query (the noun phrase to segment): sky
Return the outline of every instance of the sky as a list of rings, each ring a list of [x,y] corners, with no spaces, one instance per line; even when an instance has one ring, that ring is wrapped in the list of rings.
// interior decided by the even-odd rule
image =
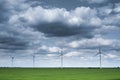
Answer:
[[[99,47],[101,49],[102,57],[102,66],[105,67],[116,67],[120,66],[120,10],[120,0],[0,0],[0,67],[10,67],[12,66],[11,57],[14,57],[13,66],[16,67],[32,67],[33,65],[32,63],[33,55],[35,55],[35,67],[60,67],[61,63],[60,56],[61,52],[63,55],[63,66],[66,67],[99,67],[99,55],[100,54],[96,55],[99,51]]]

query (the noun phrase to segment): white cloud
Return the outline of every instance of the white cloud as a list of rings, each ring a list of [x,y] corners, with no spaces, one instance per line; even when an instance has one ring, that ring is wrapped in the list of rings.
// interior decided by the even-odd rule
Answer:
[[[75,48],[80,46],[78,43],[78,41],[73,41],[67,45],[70,45],[68,46]]]
[[[114,30],[118,30],[119,28],[115,26],[109,25],[105,26],[107,25],[105,25],[101,27],[101,30],[106,30],[104,31],[110,30],[108,31]]]
[[[105,17],[103,20],[103,24],[106,25],[120,25],[119,20],[120,22],[120,14],[116,14],[116,15]]]
[[[43,45],[43,47],[42,45],[40,49],[46,50],[47,48],[47,46]]]
[[[107,54],[103,56],[106,58],[114,59],[119,57],[118,56],[114,54]]]
[[[51,9],[46,9],[40,6],[38,6],[33,8],[31,7],[26,11],[19,14],[20,17],[22,17],[30,23],[37,24],[35,23],[49,22],[53,22],[61,20],[61,17],[63,20],[65,16],[66,17],[68,12],[64,9],[62,7],[61,9],[57,8],[53,9],[55,8]]]
[[[59,55],[55,54],[47,54],[46,56],[51,57],[55,57]]]
[[[54,22],[61,22],[68,25],[75,25],[80,26],[81,24],[84,25],[82,24],[86,25],[90,25],[99,26],[101,23],[101,21],[99,17],[97,17],[97,13],[95,9],[92,9],[88,7],[77,7],[76,9],[69,11],[68,11],[64,8],[57,8],[47,9],[40,6],[36,6],[38,7],[32,7],[28,8],[28,10],[21,12],[18,14],[12,16],[10,20],[10,22],[13,22],[11,23],[15,22],[21,18],[22,18],[27,21],[28,21],[28,24],[36,24],[40,23],[38,24],[45,22],[49,23]]]
[[[51,47],[43,45],[43,46],[40,47],[40,49],[47,51],[51,53],[59,52],[60,50],[60,48],[58,47],[54,47],[56,46]]]
[[[60,51],[60,48],[56,47],[50,47],[49,50],[51,52],[56,52]]]
[[[111,39],[97,38],[94,38],[90,39],[83,39],[79,41],[73,41],[68,44],[67,45],[73,48],[75,48],[82,47],[80,48],[85,47],[96,47],[100,45],[103,46],[118,46],[118,42],[120,41],[112,39],[111,41]]]
[[[120,3],[118,3],[115,5],[115,9],[114,7],[113,11],[118,12],[120,12]]]
[[[116,12],[120,12],[120,7],[118,7],[113,10]]]
[[[98,8],[97,7],[99,15],[106,16],[107,16],[111,13],[113,9],[112,9],[111,5],[109,5],[107,6],[102,7]]]
[[[4,0],[5,2],[5,4],[10,12],[13,14],[19,13],[17,12],[19,11],[23,11],[28,9],[31,5],[30,4],[25,2],[27,0]]]
[[[76,51],[72,52],[69,52],[64,55],[66,57],[73,57],[82,55],[82,53],[78,52],[74,52]]]
[[[90,23],[91,25],[100,26],[102,22],[101,23],[101,19],[100,19],[96,17],[97,18],[92,18],[90,21]]]

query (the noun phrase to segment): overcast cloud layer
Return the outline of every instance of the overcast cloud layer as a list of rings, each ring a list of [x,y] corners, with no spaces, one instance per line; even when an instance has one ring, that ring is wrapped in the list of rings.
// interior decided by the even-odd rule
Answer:
[[[30,64],[26,65],[27,66],[31,66],[31,56],[35,53],[38,58],[36,61],[37,61],[37,66],[59,66],[59,56],[60,56],[59,52],[62,48],[64,53],[65,61],[65,66],[99,66],[99,62],[98,64],[99,58],[97,57],[93,57],[98,51],[98,47],[100,46],[102,50],[102,52],[106,55],[103,55],[103,59],[105,64],[107,64],[103,66],[120,66],[120,53],[120,18],[120,1],[118,0],[50,0],[52,1],[46,0],[0,0],[0,52],[1,66],[10,66],[9,62],[10,58],[10,56],[14,56],[18,59],[16,62],[16,66],[25,66],[26,63],[21,63],[25,61]],[[80,60],[84,62],[83,63],[79,64],[75,64],[74,62],[79,62]],[[44,60],[43,61],[42,63],[39,59],[39,57]],[[96,64],[91,62],[96,61]],[[22,65],[17,64],[19,63],[22,64]],[[44,64],[42,65],[38,65],[39,64]],[[67,63],[70,62],[71,60],[71,63]],[[6,62],[6,64],[3,63]],[[46,61],[51,61],[49,62]],[[46,64],[49,63],[48,65]]]

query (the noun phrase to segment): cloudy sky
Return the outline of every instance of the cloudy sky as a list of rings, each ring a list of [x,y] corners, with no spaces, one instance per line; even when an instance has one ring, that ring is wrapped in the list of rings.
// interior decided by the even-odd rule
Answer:
[[[0,67],[10,67],[11,65],[11,57],[14,57],[14,66],[21,67],[31,67],[32,65],[32,56],[35,55],[35,66],[38,67],[59,67],[60,65],[60,52],[62,51],[64,58],[64,66],[67,67],[98,67],[99,65],[99,56],[94,56],[98,53],[98,49],[100,46],[102,54],[102,66],[105,67],[115,67],[120,66],[120,11],[120,0],[0,0]]]

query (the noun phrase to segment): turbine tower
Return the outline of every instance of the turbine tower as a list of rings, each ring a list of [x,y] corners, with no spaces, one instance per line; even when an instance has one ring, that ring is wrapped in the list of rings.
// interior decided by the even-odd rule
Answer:
[[[35,67],[35,54],[33,54],[33,67]]]
[[[100,60],[100,70],[102,67],[102,54],[100,46],[99,48],[99,52],[98,52]]]
[[[11,57],[11,67],[14,67],[14,57]]]
[[[35,49],[34,42],[32,42],[33,50],[32,61],[32,66],[34,69],[35,65]]]
[[[64,57],[62,50],[59,51],[60,55],[60,64],[61,64],[60,68],[63,68],[63,55]]]
[[[96,56],[99,55],[99,59],[100,69],[102,69],[102,54],[100,46],[98,52],[96,55]]]

